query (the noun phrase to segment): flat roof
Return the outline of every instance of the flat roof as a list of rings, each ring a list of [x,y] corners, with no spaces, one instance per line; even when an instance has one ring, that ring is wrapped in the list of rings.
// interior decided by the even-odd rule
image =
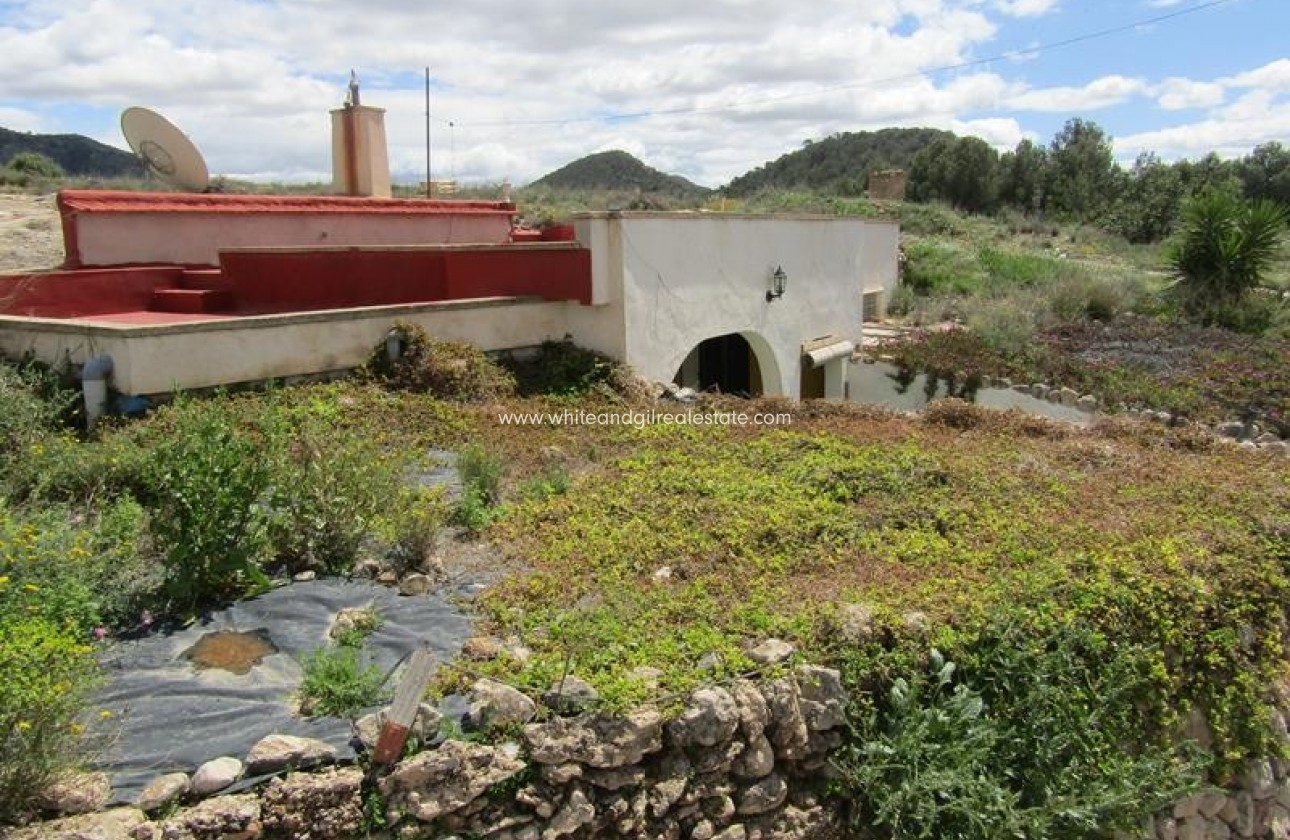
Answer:
[[[153,213],[254,214],[258,213],[444,215],[514,215],[514,202],[474,200],[406,199],[340,196],[144,192],[109,190],[61,190],[56,198],[61,211],[99,213]]]

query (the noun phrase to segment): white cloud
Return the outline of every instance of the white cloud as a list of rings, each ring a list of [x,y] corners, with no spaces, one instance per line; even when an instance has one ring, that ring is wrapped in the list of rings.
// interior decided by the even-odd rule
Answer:
[[[1116,75],[1098,78],[1081,87],[1057,87],[1030,89],[1009,97],[1005,103],[1007,107],[1020,110],[1075,114],[1104,108],[1122,103],[1149,89],[1143,80]]]
[[[1151,91],[1156,97],[1158,105],[1167,111],[1215,107],[1225,100],[1225,89],[1222,84],[1210,82],[1197,82],[1185,78],[1171,77],[1154,86]]]
[[[1057,8],[1060,0],[999,0],[996,4],[997,8],[1006,14],[1018,17],[1034,17],[1049,13]]]
[[[1256,69],[1220,80],[1221,84],[1232,87],[1243,88],[1259,88],[1282,92],[1290,92],[1290,59],[1279,59]]]
[[[13,131],[30,132],[42,132],[46,130],[46,124],[42,115],[29,109],[17,107],[0,106],[0,125]]]

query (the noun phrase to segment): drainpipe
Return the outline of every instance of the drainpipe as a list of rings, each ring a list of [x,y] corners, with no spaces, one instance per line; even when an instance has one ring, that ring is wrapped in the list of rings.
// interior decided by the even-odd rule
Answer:
[[[113,372],[113,359],[107,355],[100,355],[86,361],[82,368],[81,379],[88,429],[92,429],[104,410],[107,397],[107,381]]]
[[[404,335],[399,329],[390,329],[385,338],[385,346],[387,359],[390,364],[396,363],[403,354]]]

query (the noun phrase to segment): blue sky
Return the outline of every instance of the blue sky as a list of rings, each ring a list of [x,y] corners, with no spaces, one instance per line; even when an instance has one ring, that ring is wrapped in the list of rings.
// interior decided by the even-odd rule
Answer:
[[[805,5],[769,0],[600,0],[529,0],[379,0],[0,0],[0,47],[7,69],[0,81],[0,126],[21,130],[81,133],[123,147],[116,117],[129,104],[161,110],[195,140],[215,173],[263,179],[326,180],[330,168],[328,110],[341,104],[351,66],[363,80],[363,102],[386,108],[392,168],[409,181],[424,175],[424,66],[432,67],[433,176],[469,181],[522,183],[585,154],[620,147],[659,168],[714,186],[814,139],[842,131],[928,125],[980,136],[1002,150],[1027,137],[1046,144],[1066,120],[1077,115],[1103,125],[1126,163],[1148,148],[1165,157],[1240,156],[1262,142],[1290,140],[1290,2],[1279,0],[817,0]],[[1111,29],[1119,31],[1066,47],[1045,46]]]

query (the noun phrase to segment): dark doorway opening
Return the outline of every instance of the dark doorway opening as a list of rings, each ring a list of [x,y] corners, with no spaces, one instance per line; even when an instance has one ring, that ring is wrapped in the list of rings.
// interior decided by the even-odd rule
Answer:
[[[754,352],[748,341],[739,334],[729,334],[704,340],[691,353],[676,376],[677,383],[703,391],[716,391],[722,393],[743,396],[760,396],[763,392],[762,374]]]

